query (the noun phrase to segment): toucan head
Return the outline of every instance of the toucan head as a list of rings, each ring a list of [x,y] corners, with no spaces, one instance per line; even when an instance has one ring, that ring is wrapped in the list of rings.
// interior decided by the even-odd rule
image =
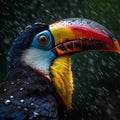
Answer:
[[[70,58],[74,53],[81,52],[89,50],[100,50],[116,52],[120,53],[120,48],[119,44],[117,40],[110,31],[103,26],[93,21],[87,19],[79,18],[67,18],[69,19],[64,19],[53,23],[49,25],[41,24],[35,24],[32,26],[27,27],[25,31],[21,32],[20,37],[14,42],[13,46],[10,51],[10,62],[9,66],[11,67],[13,63],[15,64],[17,60],[13,58],[15,57],[13,56],[17,56],[17,58],[20,58],[20,62],[31,67],[35,70],[38,71],[46,76],[49,80],[55,87],[58,92],[58,93],[68,109],[71,107],[72,101],[73,83]]]

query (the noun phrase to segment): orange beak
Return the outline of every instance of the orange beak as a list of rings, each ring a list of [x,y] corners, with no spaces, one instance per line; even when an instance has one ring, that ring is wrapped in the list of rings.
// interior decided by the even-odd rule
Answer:
[[[58,55],[70,54],[74,53],[79,52],[90,50],[102,50],[116,52],[120,53],[120,47],[119,43],[112,33],[107,29],[103,26],[93,21],[87,19],[79,18],[68,18],[70,19],[66,19],[58,21],[50,25],[50,30],[54,38],[55,42],[55,46],[52,51],[57,55],[60,56]]]

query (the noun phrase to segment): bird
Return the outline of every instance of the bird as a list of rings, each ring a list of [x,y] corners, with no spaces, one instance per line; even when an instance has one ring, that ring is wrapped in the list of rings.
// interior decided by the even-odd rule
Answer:
[[[73,79],[71,67],[71,59],[72,55],[76,53],[81,52],[92,50],[98,50],[115,52],[120,53],[120,46],[118,41],[112,33],[106,28],[102,25],[96,22],[89,19],[83,18],[67,18],[65,19],[59,20],[50,24],[50,25],[43,23],[36,23],[29,25],[23,30],[19,33],[18,37],[14,40],[8,52],[7,74],[5,79],[0,85],[0,120],[63,120],[67,119],[67,116],[71,108],[72,104],[72,96],[74,89]]]

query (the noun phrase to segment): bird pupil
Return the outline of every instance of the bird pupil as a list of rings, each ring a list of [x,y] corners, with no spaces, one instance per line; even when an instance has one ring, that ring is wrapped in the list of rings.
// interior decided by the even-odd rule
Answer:
[[[41,36],[41,42],[45,42],[46,40],[47,39],[43,36],[42,38]]]

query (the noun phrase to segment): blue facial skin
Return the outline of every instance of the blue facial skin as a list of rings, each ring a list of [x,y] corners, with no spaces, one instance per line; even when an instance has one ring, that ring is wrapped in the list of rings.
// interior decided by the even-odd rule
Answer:
[[[39,33],[34,37],[32,42],[30,46],[31,47],[37,48],[40,49],[47,50],[51,49],[54,44],[54,42],[53,38],[51,34],[48,30],[45,30]],[[46,36],[48,38],[48,42],[47,43],[43,45],[38,42],[38,38],[43,35]]]
[[[56,56],[51,50],[55,43],[54,44],[54,40],[49,30],[45,30],[39,33],[34,37],[32,42],[30,46],[30,48],[35,48],[40,50],[40,54],[42,54],[44,56],[48,56],[50,59],[50,63]],[[48,42],[45,44],[40,44],[38,41],[39,37],[43,35],[46,36],[48,38]]]

